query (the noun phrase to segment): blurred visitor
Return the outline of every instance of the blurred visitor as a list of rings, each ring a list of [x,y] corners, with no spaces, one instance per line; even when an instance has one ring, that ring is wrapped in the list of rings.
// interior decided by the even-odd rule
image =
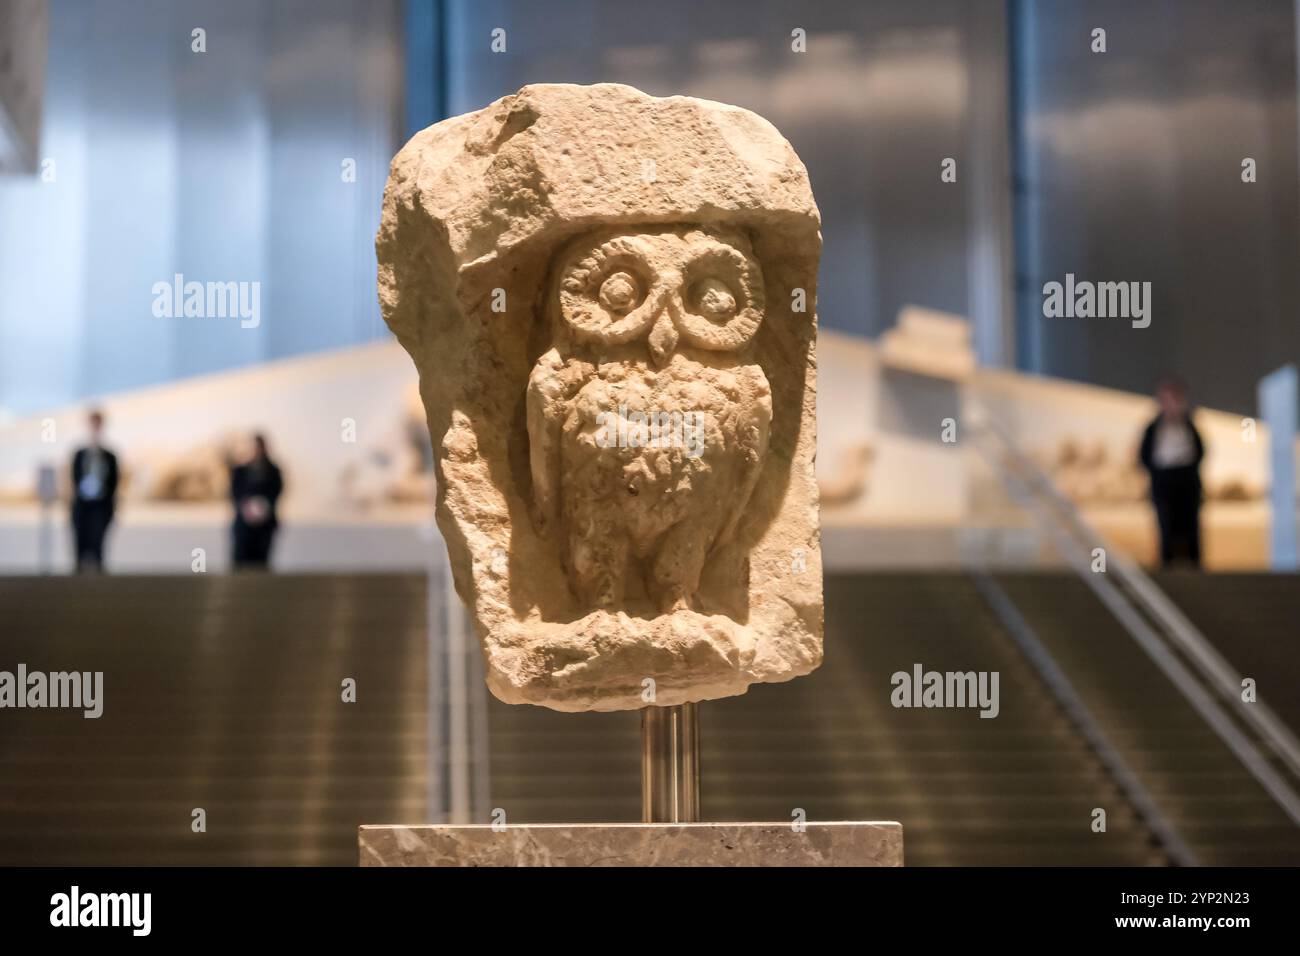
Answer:
[[[76,569],[79,573],[102,571],[105,538],[113,516],[119,474],[116,456],[102,445],[104,414],[94,409],[88,416],[89,443],[75,452],[72,462],[72,492],[71,519],[74,535]]]
[[[1145,430],[1140,447],[1140,459],[1150,476],[1150,490],[1159,528],[1162,566],[1167,567],[1183,561],[1199,568],[1201,561],[1200,532],[1200,511],[1202,492],[1199,469],[1204,453],[1202,440],[1191,419],[1185,386],[1177,380],[1167,379],[1159,384],[1155,393],[1160,413]]]
[[[265,569],[268,565],[274,536],[278,525],[276,505],[283,488],[281,471],[269,457],[265,437],[259,433],[253,437],[254,453],[247,463],[231,467],[230,490],[235,513],[233,527],[233,564],[235,569]]]

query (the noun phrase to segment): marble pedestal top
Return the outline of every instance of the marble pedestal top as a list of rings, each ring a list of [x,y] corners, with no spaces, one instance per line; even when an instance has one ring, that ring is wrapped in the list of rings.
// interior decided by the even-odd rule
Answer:
[[[598,824],[450,825],[363,826],[358,829],[361,866],[901,866],[903,862],[903,827],[898,822],[806,822],[798,829],[788,823]]]

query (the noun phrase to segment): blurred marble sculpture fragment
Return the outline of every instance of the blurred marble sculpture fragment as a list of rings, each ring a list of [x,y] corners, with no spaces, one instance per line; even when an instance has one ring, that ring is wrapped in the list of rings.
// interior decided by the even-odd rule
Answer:
[[[392,162],[377,244],[383,316],[417,365],[435,457],[437,512],[459,594],[470,608],[483,645],[489,687],[501,700],[569,711],[635,709],[733,696],[756,682],[784,681],[816,669],[822,655],[822,603],[815,451],[815,298],[820,220],[803,166],[787,142],[763,119],[740,108],[684,97],[654,98],[627,86],[530,85],[477,112],[444,121],[417,134]]]

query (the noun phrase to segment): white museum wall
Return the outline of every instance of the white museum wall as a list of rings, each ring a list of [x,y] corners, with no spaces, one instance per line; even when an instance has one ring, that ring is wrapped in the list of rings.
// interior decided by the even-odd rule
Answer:
[[[425,569],[434,537],[425,454],[411,443],[423,426],[413,365],[398,344],[386,341],[108,396],[99,403],[108,414],[107,443],[118,451],[127,480],[109,548],[113,571],[186,571],[194,548],[204,547],[211,571],[225,568],[229,507],[220,495],[193,502],[155,499],[165,477],[180,464],[210,467],[225,440],[262,430],[287,477],[275,566],[283,570]],[[1031,566],[1056,560],[1042,545],[1027,516],[1005,501],[962,440],[947,445],[938,440],[942,418],[950,414],[961,423],[975,400],[1007,426],[1023,449],[1047,467],[1064,442],[1105,450],[1103,473],[1129,462],[1154,405],[1144,396],[1007,372],[976,370],[963,382],[886,368],[877,346],[865,339],[823,329],[818,342],[819,407],[818,473],[823,492],[823,544],[827,568],[960,566],[970,535],[996,533],[1005,564]],[[0,424],[0,571],[29,572],[37,570],[42,513],[34,500],[35,472],[41,464],[56,466],[63,484],[70,455],[84,439],[84,403]],[[1212,568],[1264,568],[1268,511],[1261,499],[1213,500],[1206,507],[1207,564]],[[1208,446],[1206,484],[1264,488],[1267,433],[1260,425],[1254,443],[1244,441],[1240,416],[1202,409],[1197,416]],[[1079,500],[1082,515],[1117,544],[1145,561],[1154,554],[1154,523],[1141,490],[1124,499]],[[68,568],[66,504],[50,511],[55,569]]]
[[[117,452],[124,480],[109,548],[109,567],[116,571],[188,571],[192,548],[205,548],[212,570],[225,567],[230,510],[224,499],[187,502],[150,500],[165,475],[180,465],[210,465],[226,442],[258,432],[267,434],[271,455],[283,468],[286,486],[280,510],[284,529],[277,542],[276,565],[284,569],[419,568],[428,560],[432,505],[389,501],[386,491],[421,466],[409,443],[408,417],[417,410],[417,375],[405,351],[388,341],[108,396],[94,404],[107,414],[105,444]],[[35,570],[41,511],[32,500],[36,470],[41,464],[56,467],[63,487],[72,453],[85,441],[85,405],[77,404],[0,425],[0,570]],[[65,504],[54,508],[54,567],[69,567]]]

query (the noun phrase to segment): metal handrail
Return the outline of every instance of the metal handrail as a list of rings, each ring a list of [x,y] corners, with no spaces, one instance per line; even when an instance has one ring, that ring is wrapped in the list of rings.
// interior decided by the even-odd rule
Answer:
[[[985,425],[1001,440],[1004,448],[1034,480],[1033,484],[1048,497],[1081,538],[1089,545],[1106,548],[1108,566],[1118,570],[1116,577],[1123,582],[1142,608],[1165,632],[1198,668],[1220,695],[1237,706],[1243,719],[1252,724],[1285,763],[1292,773],[1300,777],[1300,741],[1266,704],[1258,699],[1248,706],[1239,698],[1243,678],[1138,564],[1119,551],[1110,547],[1106,539],[1082,518],[1074,504],[1064,497],[1048,476],[1018,448],[1004,427],[994,419],[986,416]]]
[[[1046,684],[1066,714],[1160,843],[1171,861],[1180,866],[1199,866],[1201,862],[1113,743],[1036,633],[1003,589],[984,567],[975,567],[971,573],[975,586],[998,619]]]
[[[1015,497],[1045,525],[1068,563],[1260,783],[1296,824],[1300,826],[1300,796],[1263,756],[1185,664],[1173,653],[1170,644],[1180,649],[1218,696],[1242,705],[1239,711],[1293,774],[1300,776],[1300,742],[1261,700],[1245,706],[1238,696],[1242,678],[1138,565],[1109,546],[1105,538],[1090,526],[1036,463],[1026,456],[1001,424],[981,408],[974,417],[976,447]],[[1108,572],[1113,568],[1123,588],[1091,570],[1091,552],[1096,546],[1106,550]],[[994,435],[1017,468],[1013,471],[979,440],[984,433]]]

